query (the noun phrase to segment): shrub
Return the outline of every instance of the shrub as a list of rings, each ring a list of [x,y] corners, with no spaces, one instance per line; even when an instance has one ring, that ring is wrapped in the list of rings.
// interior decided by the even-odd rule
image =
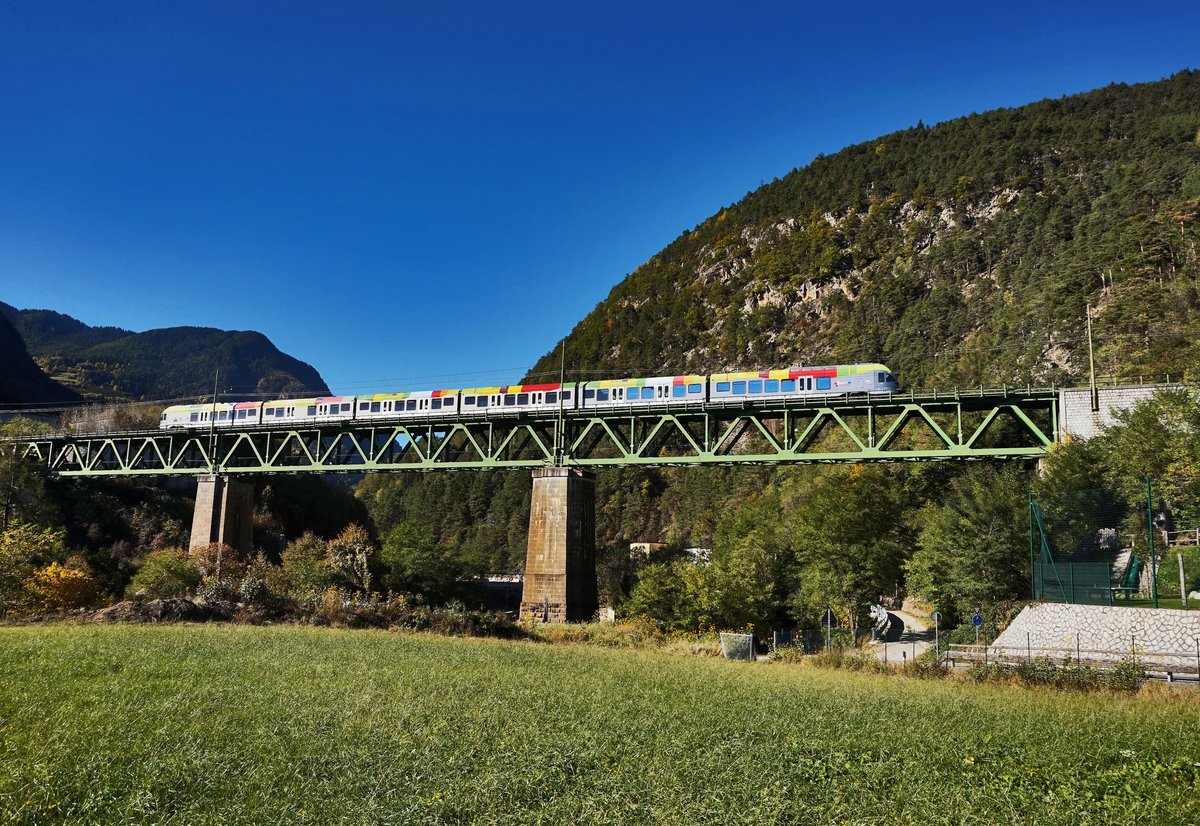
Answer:
[[[328,563],[334,574],[348,587],[365,593],[369,592],[371,583],[370,562],[376,555],[376,550],[366,530],[356,523],[348,526],[333,540],[328,545]]]
[[[229,579],[218,578],[214,576],[205,576],[195,590],[195,595],[198,600],[209,603],[222,602],[237,602],[239,593],[238,587]]]
[[[333,572],[327,559],[329,549],[327,543],[312,533],[308,532],[288,544],[282,552],[281,565],[278,576],[280,589],[302,599],[313,600],[323,594],[333,583]]]
[[[30,609],[42,611],[58,611],[87,606],[95,600],[99,589],[93,576],[81,560],[72,563],[68,567],[55,562],[34,572],[27,582],[25,588],[28,598]]]
[[[263,604],[267,602],[270,596],[270,592],[264,580],[256,575],[246,575],[239,586],[239,597],[241,602],[249,604]]]
[[[230,546],[220,543],[212,543],[190,551],[190,556],[204,578],[230,582],[236,585],[244,574],[247,564],[241,552]]]
[[[22,609],[27,598],[26,585],[39,563],[46,564],[56,557],[61,558],[64,536],[63,532],[44,529],[28,523],[16,522],[0,534],[0,616]]]
[[[165,549],[148,555],[126,589],[126,596],[133,596],[142,591],[152,599],[162,599],[183,596],[200,584],[202,576],[199,568],[183,551],[176,549]]]

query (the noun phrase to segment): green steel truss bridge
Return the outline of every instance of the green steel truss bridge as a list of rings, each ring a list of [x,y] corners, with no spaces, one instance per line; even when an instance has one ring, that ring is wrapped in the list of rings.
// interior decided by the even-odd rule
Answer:
[[[348,473],[469,469],[659,465],[841,463],[1040,458],[1058,438],[1059,393],[1051,389],[1003,390],[928,394],[809,398],[771,404],[727,403],[648,403],[612,411],[567,411],[563,413],[460,415],[437,418],[358,421],[236,429],[154,431],[26,437],[5,440],[7,448],[60,476],[219,475],[234,476],[281,473]]]

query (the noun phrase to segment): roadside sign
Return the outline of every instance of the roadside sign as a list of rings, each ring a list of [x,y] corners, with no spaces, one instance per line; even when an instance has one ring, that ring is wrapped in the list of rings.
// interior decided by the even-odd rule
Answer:
[[[941,622],[942,616],[940,612],[934,611],[931,616],[932,621],[936,624]]]
[[[834,622],[834,615],[831,609],[827,609],[825,616],[825,623],[827,627],[831,627]]]
[[[975,615],[980,615],[981,611],[981,610],[980,606],[973,606],[972,609],[972,613]]]
[[[972,621],[973,625],[977,627],[981,626],[983,622],[983,618],[978,614],[974,614],[972,617]]]

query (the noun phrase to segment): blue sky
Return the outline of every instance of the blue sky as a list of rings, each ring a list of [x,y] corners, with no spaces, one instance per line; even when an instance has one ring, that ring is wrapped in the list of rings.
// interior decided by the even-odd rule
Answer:
[[[356,2],[72,2],[0,0],[0,299],[23,308],[52,308],[89,322],[139,330],[179,325],[261,330],[286,352],[315,365],[336,392],[514,382],[621,279],[679,234],[764,183],[824,153],[901,128],[1122,82],[1150,81],[1200,64],[1200,3],[988,4],[854,4],[666,2]]]

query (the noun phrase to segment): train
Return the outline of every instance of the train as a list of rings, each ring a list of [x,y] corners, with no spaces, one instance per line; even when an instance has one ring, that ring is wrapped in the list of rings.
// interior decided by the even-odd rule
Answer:
[[[684,375],[486,387],[450,390],[431,390],[247,402],[227,402],[168,406],[161,415],[159,426],[163,430],[222,427],[236,428],[280,424],[314,424],[345,421],[421,418],[529,412],[609,410],[648,405],[683,405],[729,402],[761,403],[798,398],[898,392],[898,384],[891,370],[881,363],[867,363],[694,375]]]

